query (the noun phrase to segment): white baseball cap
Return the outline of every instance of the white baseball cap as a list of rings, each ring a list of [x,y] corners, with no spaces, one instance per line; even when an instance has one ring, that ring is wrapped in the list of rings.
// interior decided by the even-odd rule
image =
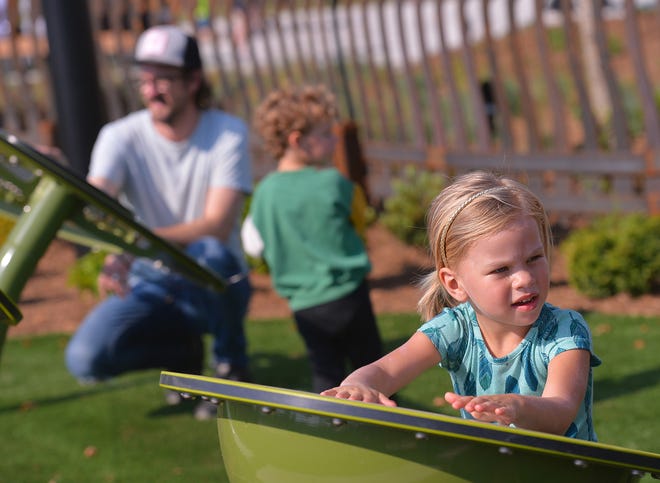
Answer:
[[[172,25],[159,25],[146,30],[141,34],[137,41],[135,51],[135,62],[141,64],[154,64],[170,66],[186,69],[202,69],[202,64],[197,41],[194,37],[187,34],[179,27]]]

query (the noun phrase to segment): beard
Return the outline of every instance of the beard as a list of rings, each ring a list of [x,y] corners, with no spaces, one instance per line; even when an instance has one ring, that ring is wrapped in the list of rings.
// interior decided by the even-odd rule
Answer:
[[[170,125],[175,123],[183,109],[183,106],[170,99],[169,102],[161,96],[159,96],[152,99],[147,102],[147,108],[151,115],[153,121]]]

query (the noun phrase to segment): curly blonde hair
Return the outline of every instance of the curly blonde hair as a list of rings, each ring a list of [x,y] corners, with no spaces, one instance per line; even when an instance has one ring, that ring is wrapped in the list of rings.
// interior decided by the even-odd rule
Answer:
[[[424,320],[428,320],[436,315],[445,307],[455,306],[456,302],[446,291],[439,280],[438,273],[441,268],[446,267],[452,268],[463,258],[472,244],[476,241],[497,233],[505,228],[513,221],[522,216],[532,216],[536,221],[543,245],[546,258],[550,259],[552,244],[550,223],[541,201],[531,190],[520,182],[485,171],[475,171],[458,177],[434,199],[428,211],[427,217],[428,235],[430,252],[435,264],[435,270],[427,275],[421,282],[423,294],[418,304],[418,310]]]
[[[286,87],[270,92],[255,110],[253,124],[255,131],[263,141],[263,149],[275,159],[282,158],[287,148],[289,135],[293,132],[299,131],[303,135],[307,134],[317,126],[325,122],[333,122],[337,117],[337,109],[335,97],[325,85],[305,85],[296,87]]]

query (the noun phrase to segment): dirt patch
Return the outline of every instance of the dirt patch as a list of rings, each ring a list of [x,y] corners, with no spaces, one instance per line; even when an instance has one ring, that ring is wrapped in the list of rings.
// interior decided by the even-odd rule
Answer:
[[[70,244],[57,240],[52,243],[23,291],[19,304],[25,318],[20,324],[9,329],[9,337],[56,332],[70,333],[74,330],[85,315],[99,300],[87,293],[81,294],[67,283],[67,274],[75,259],[75,250]],[[372,299],[377,314],[388,313],[414,312],[421,293],[414,283],[422,274],[430,270],[431,262],[425,251],[405,245],[381,226],[375,225],[368,230],[368,247],[373,266],[370,277]],[[581,311],[597,311],[603,313],[654,316],[660,315],[660,295],[631,298],[627,294],[599,300],[592,300],[580,295],[567,285],[565,263],[557,253],[553,260],[552,284],[548,301],[556,305]],[[291,314],[286,303],[272,289],[269,276],[254,273],[251,278],[254,288],[254,293],[250,307],[249,318],[255,320],[277,317],[287,317]]]

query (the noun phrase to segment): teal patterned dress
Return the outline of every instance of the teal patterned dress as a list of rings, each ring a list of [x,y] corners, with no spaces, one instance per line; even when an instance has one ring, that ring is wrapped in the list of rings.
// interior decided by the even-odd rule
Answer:
[[[455,393],[472,396],[511,393],[536,396],[541,396],[547,379],[549,362],[556,356],[566,350],[583,349],[591,352],[591,368],[600,365],[601,361],[593,352],[590,330],[579,312],[561,309],[546,303],[523,341],[509,354],[500,358],[493,357],[486,346],[472,306],[468,302],[455,307],[446,309],[420,327],[419,331],[429,337],[442,358],[440,365],[450,372]],[[593,378],[590,368],[587,391],[576,418],[566,432],[566,436],[593,441],[597,440],[592,421]],[[470,418],[469,413],[462,411],[463,417]]]

